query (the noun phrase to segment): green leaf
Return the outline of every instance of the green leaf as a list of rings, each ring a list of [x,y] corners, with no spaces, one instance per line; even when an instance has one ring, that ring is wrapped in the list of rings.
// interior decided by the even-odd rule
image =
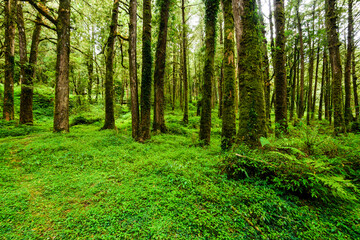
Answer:
[[[266,138],[265,137],[261,137],[260,140],[261,146],[263,147],[267,145],[270,145],[271,144],[269,140]]]

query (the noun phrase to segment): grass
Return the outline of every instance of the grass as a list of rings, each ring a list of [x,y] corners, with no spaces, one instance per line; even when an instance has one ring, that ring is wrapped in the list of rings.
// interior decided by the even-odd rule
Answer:
[[[358,201],[346,201],[335,198],[328,202],[302,197],[280,188],[261,177],[232,178],[221,170],[225,160],[236,152],[249,156],[265,156],[269,150],[263,149],[253,151],[241,146],[232,152],[225,153],[220,150],[221,121],[214,117],[212,141],[210,146],[203,148],[197,146],[198,119],[192,111],[188,127],[181,124],[181,111],[167,112],[168,134],[156,134],[145,144],[135,143],[131,137],[130,113],[119,111],[117,118],[118,131],[98,131],[103,123],[96,121],[91,124],[72,126],[70,134],[57,134],[50,132],[52,120],[45,115],[35,116],[39,120],[34,127],[24,127],[0,121],[0,238],[7,239],[203,239],[360,239],[360,206]],[[293,147],[304,153],[308,158],[317,159],[358,161],[360,136],[350,135],[337,138],[329,137],[326,133],[318,134],[309,131],[307,136],[304,126],[291,129],[292,138],[276,140],[269,137],[270,148]],[[91,111],[78,113],[73,109],[74,116],[93,117],[102,117],[101,107],[91,107]],[[354,175],[353,184],[358,183]]]

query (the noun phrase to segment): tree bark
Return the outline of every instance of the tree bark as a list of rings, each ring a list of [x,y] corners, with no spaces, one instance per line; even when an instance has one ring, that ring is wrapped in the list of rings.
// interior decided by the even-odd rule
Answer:
[[[214,76],[214,66],[215,48],[216,26],[217,14],[219,7],[219,0],[205,0],[205,59],[203,87],[203,94],[201,102],[201,109],[200,130],[199,137],[203,145],[210,145],[211,121],[211,108],[212,88],[212,84]]]
[[[151,108],[151,99],[152,77],[152,56],[151,45],[152,41],[151,30],[151,21],[152,17],[151,6],[151,0],[143,0],[143,23],[142,46],[142,72],[141,95],[141,139],[142,141],[150,139],[151,114],[150,112]]]
[[[300,62],[301,66],[300,75],[299,97],[298,112],[298,117],[300,120],[303,116],[304,112],[304,81],[305,65],[304,58],[305,60],[304,51],[303,35],[301,23],[302,21],[300,17],[299,9],[300,5],[300,0],[298,0],[297,8],[296,10],[297,14],[298,28],[299,35],[300,49]]]
[[[106,52],[106,63],[105,86],[105,121],[104,125],[101,129],[116,129],[115,123],[114,110],[114,94],[113,71],[114,51],[114,47],[116,38],[118,21],[118,16],[119,0],[114,0],[112,12],[112,16],[111,20],[109,36],[107,41]]]
[[[5,11],[4,9],[5,15],[4,21],[5,25],[5,43],[4,41],[5,49],[5,68],[4,95],[3,114],[3,118],[7,121],[14,120],[14,75],[15,61],[14,63],[15,55],[14,57],[15,51],[15,34],[16,26],[15,28],[16,16],[16,8],[17,0],[4,0]]]
[[[57,35],[58,39],[57,44],[57,52],[56,75],[55,98],[54,125],[54,131],[57,132],[66,131],[64,132],[69,132],[69,67],[70,45],[70,10],[71,0],[62,0],[59,5],[57,23],[56,30],[57,28]]]
[[[312,43],[312,39],[310,29],[308,35],[309,43],[309,66],[308,70],[309,76],[309,82],[307,98],[307,113],[306,117],[307,125],[310,125],[310,120],[312,111],[312,91],[313,79],[314,61],[314,47]]]
[[[332,88],[332,100],[334,111],[334,133],[336,134],[341,133],[346,131],[344,117],[343,109],[342,92],[342,73],[341,60],[339,48],[340,44],[337,33],[337,23],[336,0],[326,0],[325,9],[326,7],[326,19],[327,37],[329,46],[330,56],[330,60],[332,68],[333,77]]]
[[[317,59],[316,62],[315,79],[314,91],[312,103],[312,108],[311,119],[313,120],[315,117],[316,98],[317,93],[318,77],[319,66],[320,56],[320,40],[318,43],[316,59]]]
[[[262,42],[257,9],[255,0],[243,0],[243,9],[241,18],[242,30],[243,31],[240,43],[240,48],[238,53],[239,65],[239,88],[240,92],[239,99],[239,127],[238,138],[251,146],[255,146],[260,144],[259,137],[266,137],[266,123],[264,89],[264,82],[262,76],[262,55],[261,50]]]
[[[154,81],[154,113],[153,130],[156,131],[160,130],[160,132],[166,132],[167,130],[165,125],[164,112],[165,105],[164,96],[164,80],[165,70],[167,38],[168,23],[170,4],[170,0],[164,0],[159,4],[161,4],[160,15],[160,23],[158,39],[157,45],[155,62]]]
[[[274,11],[275,19],[276,38],[275,61],[274,67],[275,75],[275,121],[276,125],[275,130],[275,135],[279,138],[283,133],[287,133],[287,129],[288,125],[287,120],[287,86],[286,71],[285,64],[286,66],[285,53],[285,23],[284,4],[284,0],[275,0],[275,13]]]
[[[344,113],[345,121],[345,125],[348,126],[353,119],[351,107],[351,65],[353,50],[353,19],[352,12],[353,4],[353,0],[349,0],[348,3],[348,22],[347,51],[346,55],[345,72],[344,78],[345,84],[345,106]]]
[[[232,8],[232,0],[222,0],[223,4],[224,23],[224,56],[223,60],[224,68],[224,89],[222,99],[223,110],[222,115],[222,136],[221,143],[222,149],[229,149],[233,145],[235,138],[236,133],[235,104],[235,94],[236,96],[235,87],[235,55],[234,26],[234,20]]]
[[[318,120],[322,120],[322,111],[324,99],[325,85],[325,78],[327,61],[327,57],[326,53],[327,49],[325,48],[324,47],[323,60],[322,76],[321,85],[320,98],[319,103]]]
[[[182,47],[183,60],[183,67],[182,72],[183,70],[184,90],[184,108],[183,123],[188,124],[188,85],[187,66],[187,46],[186,31],[185,12],[185,0],[182,0],[182,8],[181,6],[182,12],[182,42],[183,48]]]
[[[297,83],[296,85],[298,70],[297,72],[298,68],[297,69],[298,63],[297,65],[299,55],[298,52],[297,46],[298,38],[295,39],[294,52],[294,71],[293,78],[291,86],[291,91],[290,108],[290,117],[289,115],[290,121],[292,121],[294,116],[295,102],[295,94]]]
[[[358,121],[359,119],[360,108],[359,103],[357,89],[357,82],[356,69],[355,54],[355,49],[353,50],[352,59],[352,72],[353,90],[354,97],[355,113],[355,120]]]
[[[130,6],[129,10],[130,14],[129,29],[129,72],[131,99],[131,103],[132,125],[132,136],[135,140],[139,140],[139,108],[138,91],[137,68],[137,56],[136,51],[137,29],[137,0],[130,0]]]

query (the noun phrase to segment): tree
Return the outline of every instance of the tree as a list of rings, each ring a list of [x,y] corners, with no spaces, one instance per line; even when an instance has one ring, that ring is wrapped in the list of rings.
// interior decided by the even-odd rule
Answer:
[[[137,36],[137,0],[130,0],[130,6],[129,13],[130,11],[129,34],[129,66],[130,78],[131,100],[132,126],[132,137],[138,141],[139,135],[139,112],[138,93],[137,70],[136,42]]]
[[[4,9],[5,15],[5,44],[4,42],[5,48],[5,71],[4,94],[3,117],[6,121],[14,120],[14,71],[15,63],[14,58],[15,60],[15,34],[16,8],[17,0],[5,0],[5,11]]]
[[[300,90],[299,88],[300,93],[298,107],[297,109],[298,113],[298,118],[302,119],[304,112],[304,84],[305,66],[305,62],[303,36],[302,28],[301,23],[302,22],[299,11],[300,4],[300,0],[298,0],[297,5],[296,13],[297,13],[298,30],[299,34],[300,52],[300,62],[301,66],[300,75]]]
[[[224,24],[224,57],[223,61],[224,69],[224,89],[222,99],[223,110],[222,115],[222,142],[221,144],[223,149],[227,149],[231,147],[233,143],[236,134],[235,111],[235,97],[236,93],[235,89],[235,52],[234,45],[235,47],[234,34],[234,20],[232,8],[232,0],[222,0],[223,4]]]
[[[116,38],[118,21],[118,16],[119,0],[114,0],[113,8],[112,11],[112,15],[109,34],[106,47],[106,66],[105,89],[105,121],[104,125],[101,129],[116,129],[115,123],[114,110],[114,92],[113,71],[114,51],[114,47]]]
[[[140,127],[141,133],[141,142],[150,138],[150,124],[151,118],[150,114],[151,106],[151,96],[152,74],[152,67],[151,38],[151,20],[152,16],[151,9],[151,0],[143,0],[143,24],[142,47],[142,73],[141,96],[141,123]]]
[[[183,71],[184,91],[184,109],[183,122],[186,124],[188,124],[188,85],[187,66],[187,48],[186,29],[185,10],[185,0],[182,0],[182,8],[181,6],[182,12],[182,45],[183,63],[182,67],[183,65],[182,71]]]
[[[55,98],[54,125],[54,131],[59,132],[63,131],[68,132],[69,130],[69,67],[70,45],[70,10],[71,0],[61,0],[59,6],[58,13],[58,17],[56,26],[57,34],[57,52],[56,75]]]
[[[256,0],[243,0],[243,10],[241,18],[242,30],[242,37],[240,43],[240,48],[238,57],[239,61],[239,87],[240,91],[239,104],[239,129],[238,136],[240,140],[245,142],[250,145],[254,146],[259,144],[259,139],[266,136],[266,123],[265,108],[264,87],[264,83],[262,75],[262,53],[261,48],[262,44],[261,35],[259,24],[258,13],[256,7]]]
[[[345,74],[344,78],[345,84],[345,110],[344,114],[345,120],[345,125],[348,126],[350,122],[351,122],[353,118],[351,108],[351,66],[353,50],[353,19],[352,12],[353,4],[353,0],[349,0],[348,3],[348,28],[347,45],[347,49],[345,67]]]
[[[326,23],[328,44],[330,55],[330,59],[332,70],[333,75],[332,88],[332,98],[334,113],[334,133],[337,134],[345,131],[345,125],[343,108],[342,93],[342,70],[340,53],[339,49],[339,45],[340,45],[337,33],[337,22],[336,0],[326,0],[325,5],[326,13],[325,15],[326,19]]]
[[[211,108],[212,88],[212,84],[214,76],[214,66],[215,46],[215,42],[217,13],[219,8],[219,0],[204,0],[205,4],[205,62],[203,76],[203,91],[201,103],[200,133],[199,134],[200,141],[202,141],[204,145],[210,145],[211,121]]]
[[[162,133],[167,131],[165,124],[164,113],[165,104],[164,93],[164,82],[165,70],[167,38],[168,24],[170,5],[170,0],[160,0],[160,22],[158,39],[155,58],[154,83],[154,113],[153,130],[156,131],[160,130]]]

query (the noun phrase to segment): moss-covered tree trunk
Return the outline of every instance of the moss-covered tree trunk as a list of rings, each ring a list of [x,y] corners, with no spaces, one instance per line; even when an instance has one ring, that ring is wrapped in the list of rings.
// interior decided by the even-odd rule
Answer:
[[[181,6],[182,12],[182,42],[183,48],[182,46],[183,62],[183,69],[182,67],[184,86],[184,107],[183,122],[186,124],[188,124],[188,86],[187,59],[187,48],[186,29],[185,10],[185,0],[182,0],[182,8]]]
[[[305,108],[304,107],[304,84],[305,68],[305,64],[304,47],[303,38],[302,25],[302,20],[300,16],[299,10],[300,4],[300,0],[298,0],[297,5],[296,14],[297,12],[297,23],[299,35],[300,51],[300,63],[301,67],[300,72],[299,94],[298,107],[298,118],[300,119],[303,117]]]
[[[214,76],[214,60],[215,54],[216,26],[217,14],[219,7],[219,0],[204,0],[205,4],[205,61],[203,77],[204,77],[202,91],[203,91],[201,103],[201,108],[200,131],[199,135],[200,141],[205,145],[210,145],[211,121],[211,108],[212,88],[212,84]]]
[[[264,94],[264,82],[262,76],[262,52],[261,50],[262,42],[259,21],[255,0],[243,0],[243,9],[241,18],[242,30],[242,34],[238,58],[239,58],[239,88],[240,92],[239,99],[239,129],[238,136],[240,140],[245,142],[250,145],[258,145],[260,137],[266,137],[266,131],[265,101]]]
[[[167,128],[166,130],[164,115],[165,104],[164,93],[164,82],[165,70],[166,54],[168,23],[170,4],[170,0],[161,0],[160,3],[160,23],[158,39],[156,52],[155,59],[154,82],[154,113],[153,130],[156,131],[160,130],[162,132],[166,132]]]
[[[258,0],[259,9],[260,21],[262,28],[261,27],[262,31],[261,30],[263,41],[262,47],[263,57],[263,76],[264,86],[265,102],[266,118],[267,124],[267,128],[270,129],[271,125],[271,121],[270,116],[271,112],[270,105],[270,67],[268,54],[267,45],[265,25],[264,19],[263,15],[261,11],[262,8],[260,0]]]
[[[224,20],[224,56],[223,60],[224,70],[224,84],[223,82],[224,90],[222,96],[222,103],[219,103],[223,105],[222,114],[222,141],[221,143],[222,149],[229,149],[233,144],[236,133],[235,110],[235,97],[236,93],[235,82],[235,57],[234,24],[234,20],[232,8],[232,0],[222,0]]]
[[[137,55],[136,51],[137,29],[137,0],[130,0],[130,4],[129,10],[130,14],[129,29],[129,77],[130,81],[131,103],[132,127],[132,136],[135,140],[139,140],[139,108],[138,91],[137,68]]]
[[[62,0],[59,4],[57,23],[56,27],[58,40],[57,41],[57,52],[56,75],[55,98],[54,125],[54,131],[59,132],[63,131],[68,132],[69,130],[69,68],[70,46],[70,10],[71,0]]]
[[[274,13],[275,17],[276,41],[275,58],[274,70],[275,76],[275,124],[276,122],[275,130],[275,134],[278,138],[283,133],[287,133],[287,129],[288,125],[287,120],[287,87],[286,70],[285,66],[286,62],[285,57],[285,23],[284,4],[284,0],[275,0],[275,9]]]
[[[142,141],[146,140],[150,138],[151,116],[150,109],[151,111],[151,98],[152,76],[152,57],[151,44],[152,40],[151,31],[151,21],[152,17],[151,6],[151,0],[143,0],[143,23],[142,46],[142,72],[141,95],[141,122],[140,126],[141,134],[141,139]]]
[[[325,94],[324,99],[325,115],[325,119],[329,121],[329,122],[331,121],[331,117],[330,113],[331,109],[331,101],[330,103],[331,95],[331,88],[330,75],[330,71],[329,66],[330,64],[328,60],[328,56],[327,53],[328,49],[326,49],[325,52],[325,56],[324,56],[326,61],[325,70]]]
[[[114,0],[111,19],[109,36],[108,37],[106,48],[106,62],[105,85],[105,121],[104,125],[102,129],[116,129],[115,123],[114,110],[114,89],[113,72],[114,50],[115,43],[117,31],[118,20],[118,16],[119,0]]]
[[[35,77],[35,72],[37,60],[38,52],[38,47],[40,40],[41,25],[40,24],[42,21],[41,16],[42,15],[38,14],[35,21],[36,21],[34,30],[33,30],[31,46],[30,52],[29,63],[25,70],[25,75],[21,86],[20,109],[20,124],[33,124],[33,81]]]
[[[352,12],[353,4],[353,0],[349,0],[348,3],[348,28],[347,45],[347,49],[345,67],[345,74],[344,78],[345,84],[345,107],[344,111],[345,123],[347,127],[353,119],[351,107],[351,65],[353,50],[353,39],[352,41],[353,33],[353,19]]]
[[[15,63],[14,59],[15,49],[15,35],[16,25],[15,27],[16,19],[16,8],[17,0],[5,0],[4,2],[5,10],[4,8],[5,17],[4,15],[5,37],[5,43],[4,41],[5,49],[5,72],[4,90],[3,113],[3,117],[7,122],[14,119],[14,74]]]
[[[340,51],[339,48],[340,44],[337,33],[337,21],[336,0],[326,0],[325,9],[326,7],[326,19],[327,37],[329,46],[330,56],[330,60],[332,68],[333,77],[332,88],[332,100],[334,112],[334,133],[337,134],[345,131],[345,125],[343,108],[342,91],[342,72]]]

